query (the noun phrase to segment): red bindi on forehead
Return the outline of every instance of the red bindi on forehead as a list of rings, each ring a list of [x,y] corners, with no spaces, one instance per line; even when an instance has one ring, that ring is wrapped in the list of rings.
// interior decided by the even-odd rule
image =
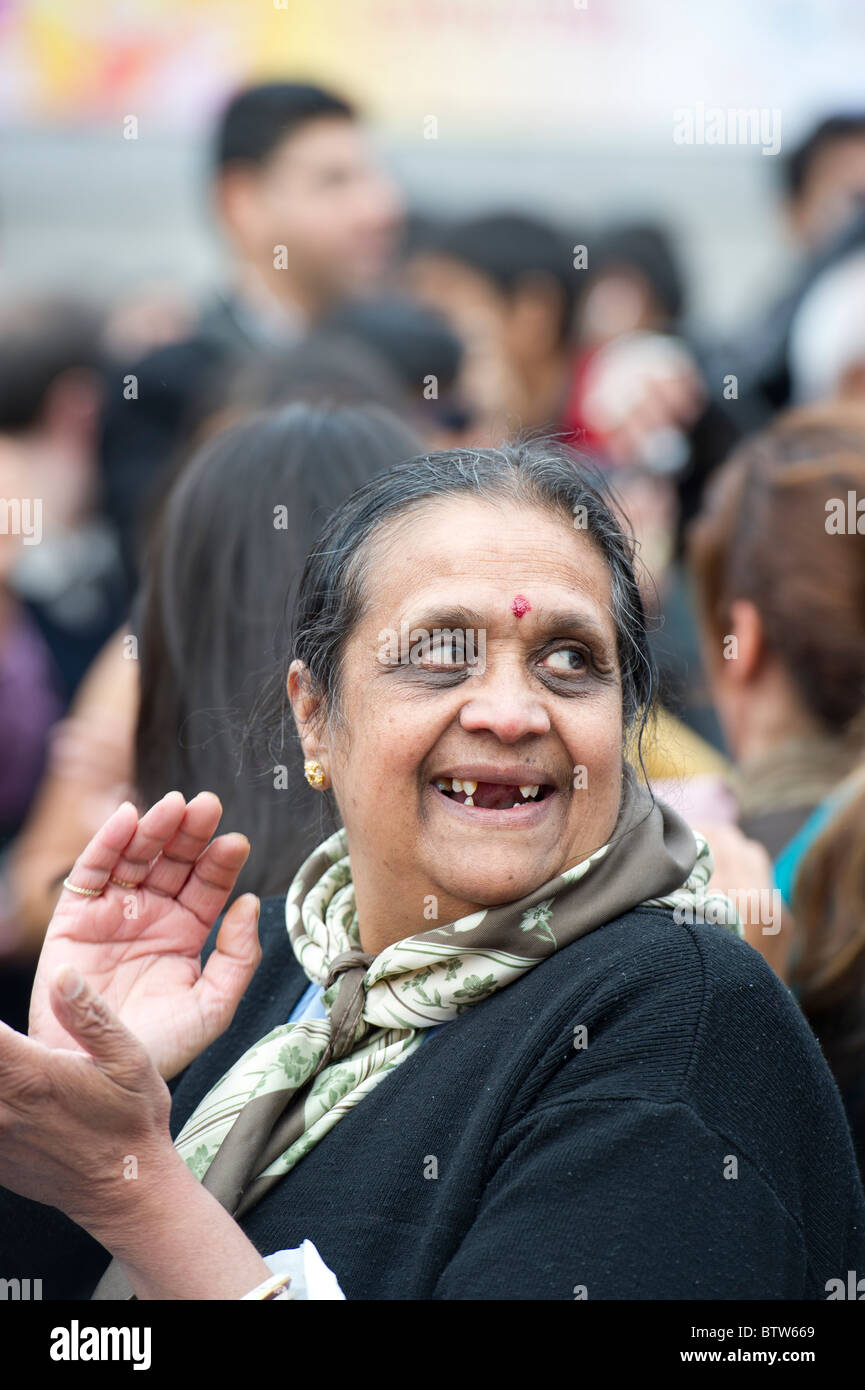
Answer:
[[[519,619],[531,610],[531,605],[527,598],[521,594],[517,594],[514,598],[511,605],[511,610],[517,619]]]

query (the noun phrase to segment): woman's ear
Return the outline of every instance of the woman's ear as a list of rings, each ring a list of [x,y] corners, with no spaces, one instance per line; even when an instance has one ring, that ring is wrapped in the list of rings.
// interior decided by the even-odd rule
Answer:
[[[327,747],[325,741],[320,737],[321,727],[320,714],[321,700],[313,691],[308,667],[300,660],[293,660],[290,666],[286,683],[286,689],[300,740],[305,760],[315,760],[326,763]]]
[[[759,668],[765,651],[765,637],[762,619],[758,609],[750,600],[740,599],[732,603],[730,609],[731,632],[725,639],[726,648],[725,655],[730,664],[729,673],[737,684],[750,683]]]

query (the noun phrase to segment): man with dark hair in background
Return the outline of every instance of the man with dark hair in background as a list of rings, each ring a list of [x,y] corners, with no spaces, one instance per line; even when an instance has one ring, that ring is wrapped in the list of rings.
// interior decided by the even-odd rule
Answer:
[[[339,302],[374,290],[388,265],[403,211],[396,190],[374,161],[352,107],[341,98],[311,85],[277,82],[244,89],[229,102],[216,133],[213,178],[213,209],[234,261],[229,286],[205,308],[191,337],[149,353],[139,363],[115,370],[109,383],[103,443],[107,509],[119,530],[129,581],[133,581],[136,552],[157,482],[179,447],[202,399],[228,364],[257,353],[296,342]]]
[[[788,358],[790,330],[798,308],[816,280],[855,250],[865,247],[865,113],[832,115],[819,123],[790,154],[782,167],[783,213],[803,260],[787,291],[725,353],[725,371],[736,372],[744,408],[740,409],[742,432],[765,425],[774,413],[791,402],[791,382]]]
[[[856,210],[857,201],[865,197],[865,113],[847,115],[833,115],[819,123],[789,156],[784,167],[784,177],[788,222],[798,243],[807,251],[817,251],[833,236],[842,230]]]
[[[669,348],[661,340],[659,364],[646,352],[632,371],[622,352],[607,355],[606,395],[628,403],[616,425],[618,450],[626,456],[638,454],[649,431],[670,430],[692,433],[703,409],[712,409],[720,439],[729,432],[728,448],[735,439],[760,428],[791,401],[790,330],[803,299],[825,273],[865,245],[865,113],[835,114],[818,123],[781,165],[784,216],[801,258],[783,293],[758,312],[754,321],[728,341],[683,346],[686,355],[678,369],[664,370]],[[727,450],[713,446],[679,478],[684,520],[697,513],[704,482]],[[728,397],[723,387],[734,380],[736,392]]]
[[[499,213],[483,215],[437,229],[431,227],[406,260],[404,275],[408,289],[423,302],[443,313],[461,338],[466,349],[463,391],[479,415],[488,418],[500,416],[503,433],[512,427],[558,428],[567,394],[572,353],[571,332],[577,281],[569,239],[546,221],[521,214]]]

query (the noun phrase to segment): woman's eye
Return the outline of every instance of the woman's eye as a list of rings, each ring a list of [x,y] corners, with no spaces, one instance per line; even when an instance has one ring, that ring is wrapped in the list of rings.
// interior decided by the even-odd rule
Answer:
[[[452,641],[433,642],[425,646],[419,656],[420,664],[427,666],[442,667],[454,667],[463,664],[465,658],[464,653],[458,648],[458,644]]]
[[[557,649],[546,657],[543,664],[557,673],[568,674],[584,670],[586,666],[586,657],[580,649],[572,647]]]

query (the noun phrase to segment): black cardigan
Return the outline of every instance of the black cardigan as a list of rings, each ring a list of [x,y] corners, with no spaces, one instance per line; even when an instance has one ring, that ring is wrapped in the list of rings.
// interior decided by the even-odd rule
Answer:
[[[640,908],[573,943],[435,1033],[338,1124],[240,1223],[263,1255],[312,1239],[349,1299],[824,1299],[827,1280],[865,1271],[865,1202],[841,1101],[820,1049],[794,1002],[756,951],[717,926],[678,926],[664,910]],[[252,1043],[289,1015],[308,983],[290,950],[280,898],[264,903],[260,931],[265,956],[230,1028],[173,1085],[172,1131],[175,1135],[203,1094]],[[105,1251],[58,1212],[0,1191],[2,1274],[43,1279],[43,1297],[88,1297],[107,1262]]]

